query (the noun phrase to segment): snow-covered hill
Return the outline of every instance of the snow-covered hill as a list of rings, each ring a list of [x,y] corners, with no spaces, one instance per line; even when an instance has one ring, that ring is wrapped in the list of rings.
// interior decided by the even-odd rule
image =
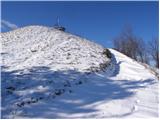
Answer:
[[[103,54],[104,48],[97,44],[71,34],[56,30],[51,28],[39,26],[30,26],[6,33],[1,33],[2,41],[2,86],[2,118],[109,118],[132,117],[158,117],[158,81],[155,75],[143,66],[130,58],[110,48],[113,57],[110,59]],[[106,67],[102,72],[101,68],[102,65]]]
[[[54,70],[66,70],[71,69],[69,70],[86,71],[91,69],[95,69],[99,68],[101,64],[106,64],[110,61],[109,60],[103,53],[103,47],[99,45],[82,38],[76,36],[71,34],[60,31],[55,29],[42,26],[28,26],[30,27],[25,27],[17,30],[1,34],[2,38],[2,47],[3,45],[2,57],[3,65],[9,67],[13,70],[21,69],[30,68],[34,66],[49,66]]]

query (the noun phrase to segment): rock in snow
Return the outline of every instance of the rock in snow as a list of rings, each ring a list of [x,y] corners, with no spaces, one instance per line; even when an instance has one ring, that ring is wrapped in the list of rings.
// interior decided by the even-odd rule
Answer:
[[[108,49],[112,52],[112,58],[110,59],[105,55],[103,54],[104,48],[100,45],[89,41],[83,38],[61,31],[52,28],[41,26],[29,26],[5,33],[1,33],[2,51],[1,49],[2,61],[2,68],[1,75],[2,79],[1,83],[2,97],[2,114],[1,118],[117,118],[140,117],[144,118],[153,117],[158,117],[158,106],[159,102],[158,97],[158,81],[155,75],[152,73],[142,65],[130,58],[112,49]]]

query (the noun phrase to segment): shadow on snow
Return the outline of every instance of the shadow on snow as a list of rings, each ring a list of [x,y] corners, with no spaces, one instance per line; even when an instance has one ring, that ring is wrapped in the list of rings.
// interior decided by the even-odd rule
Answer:
[[[69,115],[75,113],[91,113],[97,110],[92,107],[82,107],[88,105],[95,104],[98,102],[110,101],[116,99],[124,99],[135,94],[132,90],[146,87],[146,86],[154,83],[154,81],[150,79],[142,81],[135,81],[121,80],[117,81],[111,80],[107,77],[103,77],[94,73],[91,74],[83,73],[74,70],[62,71],[52,71],[49,67],[41,66],[39,67],[33,67],[30,69],[15,71],[6,71],[7,67],[2,67],[2,74],[1,72],[2,80],[2,118],[7,118],[11,111],[16,111],[16,112],[11,114],[18,114],[17,111],[21,111],[22,111],[20,115],[25,117],[50,118],[63,118],[64,113]],[[116,70],[114,75],[117,75],[119,71],[119,66],[121,63],[116,63]],[[32,100],[38,100],[35,102]],[[44,88],[44,91],[41,89]],[[22,106],[17,105],[19,104]]]

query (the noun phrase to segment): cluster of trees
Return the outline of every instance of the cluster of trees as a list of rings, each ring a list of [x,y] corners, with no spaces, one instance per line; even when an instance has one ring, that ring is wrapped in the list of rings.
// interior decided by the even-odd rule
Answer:
[[[155,62],[155,65],[158,69],[159,67],[159,42],[158,38],[155,38],[147,43],[141,38],[140,38],[133,34],[132,28],[130,27],[126,27],[123,31],[118,37],[113,40],[113,44],[115,49],[134,59],[137,61],[144,62],[142,63],[150,64],[152,60],[153,61]]]

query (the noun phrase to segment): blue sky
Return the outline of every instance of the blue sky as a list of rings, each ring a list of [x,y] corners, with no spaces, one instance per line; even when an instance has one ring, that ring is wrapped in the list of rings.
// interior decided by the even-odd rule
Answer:
[[[3,23],[1,29],[3,33],[10,30],[13,28],[21,27],[29,25],[36,25],[55,26],[57,16],[61,17],[60,18],[60,24],[66,27],[67,31],[84,37],[101,44],[106,47],[113,47],[112,42],[113,39],[120,34],[123,29],[125,25],[131,25],[135,34],[139,37],[143,38],[146,41],[150,40],[153,38],[158,36],[158,2],[118,2],[87,2],[88,1],[82,2],[53,2],[55,1],[49,2],[26,2],[2,2],[1,6],[2,10],[1,18]]]

